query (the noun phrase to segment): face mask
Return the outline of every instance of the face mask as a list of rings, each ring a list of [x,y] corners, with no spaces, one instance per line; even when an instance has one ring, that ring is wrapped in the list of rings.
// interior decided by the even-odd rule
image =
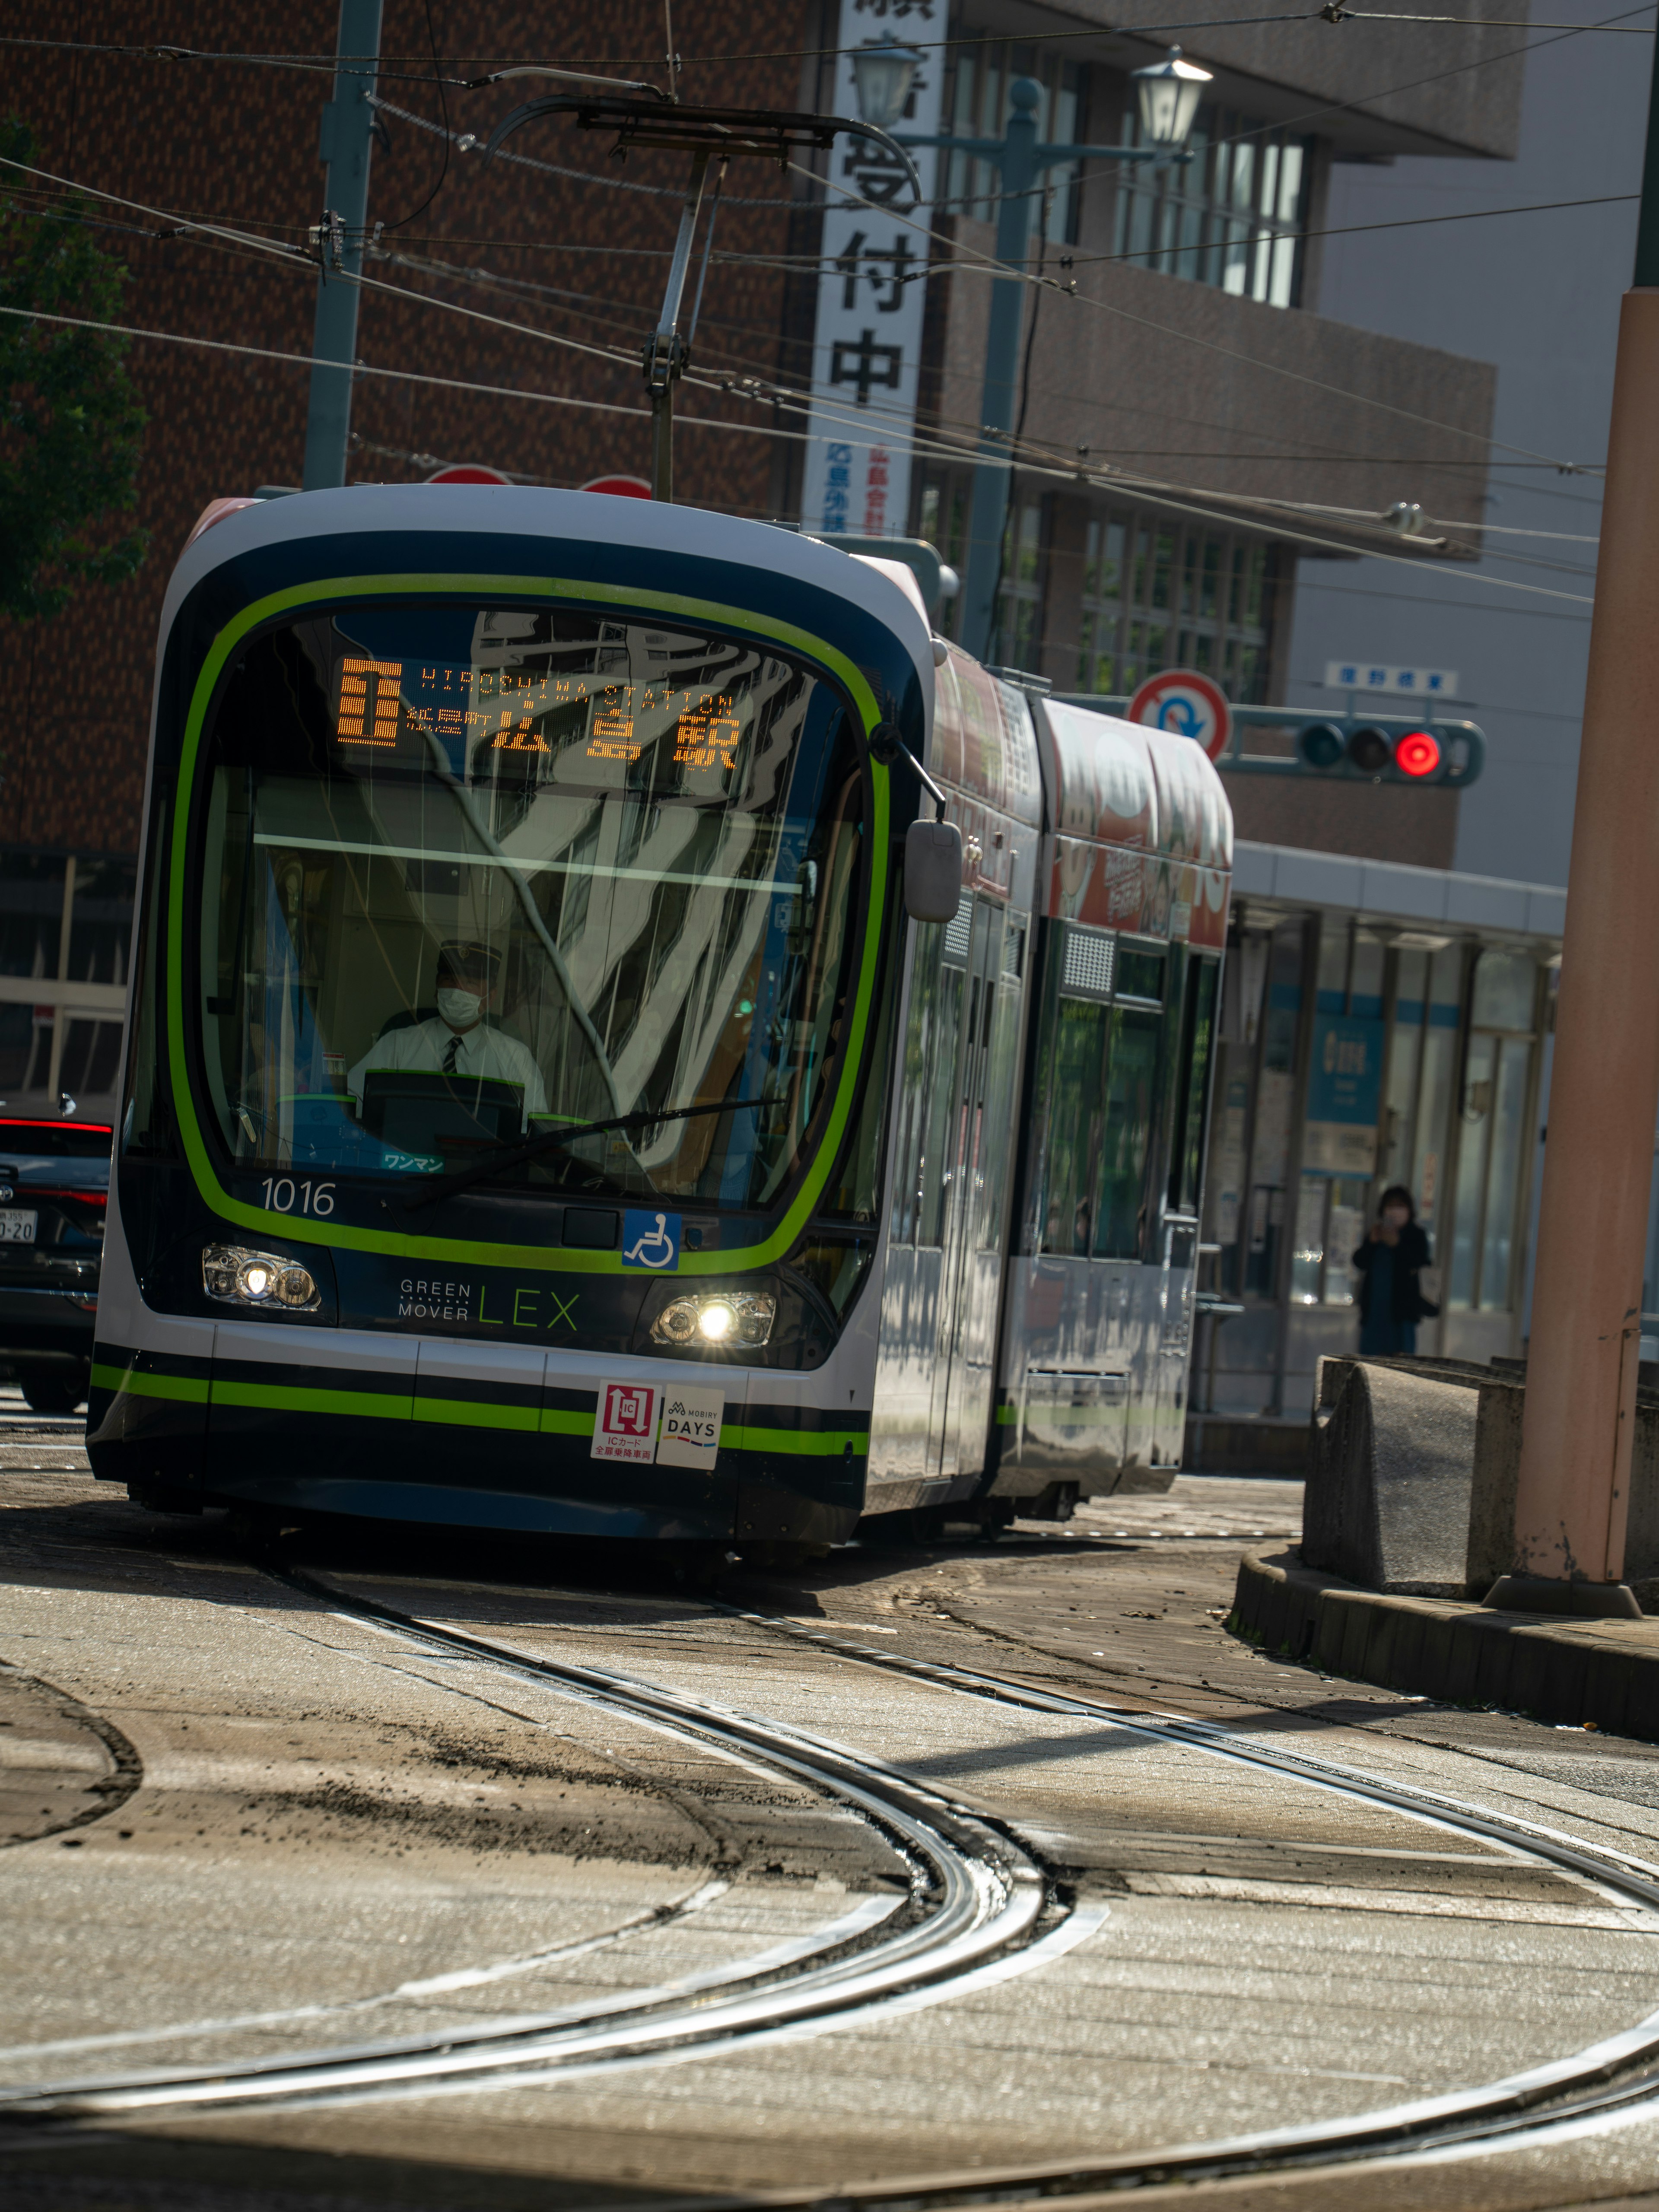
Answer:
[[[1407,1224],[1410,1217],[1406,1211],[1396,1206],[1385,1209],[1382,1218],[1387,1225],[1398,1229]]]
[[[478,994],[445,986],[436,992],[437,1011],[448,1025],[459,1030],[468,1028],[477,1021],[481,1012],[483,1002]]]

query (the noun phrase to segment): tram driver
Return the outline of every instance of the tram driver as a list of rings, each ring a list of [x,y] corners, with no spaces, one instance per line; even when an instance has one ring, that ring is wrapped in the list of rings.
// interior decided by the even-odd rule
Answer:
[[[427,1018],[386,1029],[347,1074],[346,1082],[360,1118],[362,1113],[365,1084],[371,1073],[431,1072],[478,1081],[502,1081],[513,1085],[521,1096],[523,1122],[548,1112],[541,1072],[527,1046],[490,1024],[499,1000],[501,955],[479,942],[467,941],[441,944],[436,970],[435,1012]]]

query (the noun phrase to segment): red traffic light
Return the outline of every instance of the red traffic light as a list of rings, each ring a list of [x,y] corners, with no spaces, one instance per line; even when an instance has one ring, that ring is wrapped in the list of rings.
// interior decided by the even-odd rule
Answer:
[[[1437,738],[1425,729],[1409,731],[1398,740],[1394,750],[1394,765],[1402,774],[1416,781],[1432,775],[1442,764],[1442,748]]]

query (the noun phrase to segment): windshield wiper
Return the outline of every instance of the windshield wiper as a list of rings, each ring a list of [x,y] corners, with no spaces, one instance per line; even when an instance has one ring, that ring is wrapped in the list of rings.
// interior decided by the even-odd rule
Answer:
[[[484,1180],[584,1137],[641,1127],[702,1115],[751,1110],[775,1103],[763,1098],[696,1105],[677,1109],[646,1110],[615,1118],[572,1125],[543,1133],[520,1143],[494,1148],[463,1167],[428,1184],[404,1201],[404,1211],[419,1210]]]

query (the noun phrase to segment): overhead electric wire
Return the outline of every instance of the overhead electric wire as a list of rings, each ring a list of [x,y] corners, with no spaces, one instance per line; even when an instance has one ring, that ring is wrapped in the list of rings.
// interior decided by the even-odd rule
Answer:
[[[57,327],[87,329],[106,334],[268,360],[310,369],[316,366],[313,356],[0,305],[0,314]],[[354,364],[356,374],[544,404],[575,408],[649,422],[648,410],[572,396],[487,385],[474,381],[359,362]],[[1417,569],[1427,565],[1420,559],[1314,536],[1310,532],[1285,528],[1274,532],[1282,540],[1345,555],[1355,554]],[[1440,571],[1469,582],[1589,605],[1590,598],[1496,576],[1472,568]],[[811,432],[679,415],[677,423],[737,434],[805,440]],[[1250,518],[1196,504],[1202,493],[1183,499],[1157,494],[1159,507],[1212,522],[1249,525]],[[1079,472],[1022,462],[1031,472],[1076,480]],[[997,457],[979,457],[998,465]],[[1088,479],[1095,488],[1111,489]]]
[[[930,241],[953,248],[952,261],[957,266],[978,267],[981,272],[1005,275],[1028,284],[1047,286],[1162,334],[1241,362],[1270,374],[1286,377],[1328,394],[1382,410],[1455,436],[1468,437],[1558,467],[1565,472],[1576,472],[1581,465],[1563,462],[1530,449],[1492,440],[1464,427],[1443,422],[1367,394],[1352,392],[1311,377],[1145,317],[1043,277],[1034,276],[996,260],[994,257],[975,252],[973,262],[963,263],[960,242],[945,238],[928,226],[890,209],[883,210],[884,217],[897,221]],[[637,181],[597,177],[587,172],[573,172],[522,155],[505,154],[499,157],[523,165],[578,177],[583,181],[657,192],[665,188],[641,186]],[[862,204],[864,197],[797,162],[790,161],[784,165],[794,173],[842,194],[843,200]],[[448,133],[446,126],[375,100],[370,104],[394,113],[422,129]],[[794,207],[803,204],[799,200],[769,203],[736,200],[733,204],[769,204]],[[49,174],[36,169],[30,173]]]
[[[368,289],[375,289],[402,299],[410,299],[423,305],[436,305],[443,310],[487,323],[518,334],[570,349],[611,362],[619,362],[619,354],[605,347],[596,347],[574,338],[568,338],[520,323],[512,323],[502,316],[492,316],[472,307],[463,307],[452,301],[436,301],[428,295],[422,295],[418,292],[411,292],[402,285],[388,285],[379,279],[352,279]],[[252,239],[232,230],[227,226],[210,226],[205,222],[203,226],[195,226],[207,236],[243,249],[256,248],[264,254],[273,254],[281,263],[292,268],[298,268],[301,265],[310,269],[310,257],[306,257],[295,248],[289,248],[269,239]],[[900,436],[914,455],[919,458],[929,458],[933,460],[958,460],[962,462],[988,456],[973,456],[967,445],[957,445],[951,441],[951,430],[947,427],[938,427],[936,433],[937,442],[928,446],[913,428],[906,433],[900,428]],[[1176,493],[1183,493],[1191,496],[1195,487],[1188,487],[1184,484],[1159,484],[1154,477],[1139,477],[1139,485],[1133,474],[1120,467],[1110,471],[1110,479],[1103,489],[1143,489],[1166,501]],[[748,398],[749,402],[770,403],[776,407],[783,407],[789,411],[814,411],[808,402],[805,410],[801,405],[801,393],[772,384],[772,389],[766,392],[762,389],[753,389],[746,394],[733,394],[740,398]],[[849,429],[863,429],[878,433],[880,428],[880,418],[876,418],[876,426],[865,415],[865,420],[859,420],[847,413],[819,403],[817,410],[818,420],[830,420],[843,434]],[[167,211],[151,207],[141,201],[129,201],[115,192],[105,192],[94,185],[86,185],[82,191],[88,191],[99,199],[103,199],[143,212],[164,222]],[[65,179],[47,170],[42,170],[7,157],[2,157],[7,168],[17,168],[28,175],[39,175],[73,191],[78,191],[72,179]],[[1013,451],[1004,456],[993,456],[1000,464],[1014,470],[1023,466],[1028,469],[1042,469],[1045,464],[1036,456],[1024,458]],[[1059,468],[1048,464],[1046,472],[1075,480],[1082,475],[1085,480],[1098,480],[1091,477],[1091,471],[1080,471],[1071,461]],[[1210,498],[1229,498],[1237,504],[1250,504],[1247,495],[1241,495],[1237,493],[1210,493]],[[691,380],[703,389],[729,389],[731,385],[712,385],[701,376],[692,376]],[[1214,516],[1213,520],[1227,520],[1230,523],[1244,520],[1235,514]],[[1413,564],[1409,559],[1409,556],[1388,556],[1385,552],[1375,556],[1388,560],[1392,556],[1398,560],[1407,560],[1407,564]],[[1338,546],[1337,550],[1352,550],[1352,546]],[[1390,410],[1397,414],[1405,414],[1405,410]],[[1197,498],[1203,498],[1204,491],[1197,491]],[[1513,584],[1513,588],[1527,588],[1520,584]],[[1134,316],[1134,321],[1146,321],[1138,316]],[[632,414],[635,410],[621,410]],[[1281,372],[1281,374],[1297,374],[1297,372]],[[1302,378],[1313,383],[1312,378]],[[759,429],[759,425],[751,425],[756,429]],[[1206,341],[1196,341],[1203,345]]]
[[[1155,322],[1152,319],[1133,315],[1131,311],[1113,307],[1110,303],[1094,300],[1090,295],[1074,291],[1070,296],[1085,301],[1130,320],[1230,357],[1237,359],[1338,396],[1354,399],[1435,428],[1446,430],[1473,438],[1479,438],[1480,434],[1437,422],[1389,403],[1364,395],[1346,392],[1341,389],[1273,363],[1261,362],[1255,357]],[[603,348],[589,346],[585,342],[537,330],[532,326],[511,323],[503,318],[487,315],[481,310],[469,309],[456,303],[433,300],[429,295],[412,293],[406,288],[385,284],[381,280],[366,278],[358,280],[368,288],[440,307],[448,312],[455,313],[549,343],[612,361],[617,356]],[[86,191],[96,198],[149,214],[158,220],[168,220],[166,211],[88,186],[79,185],[73,180],[7,157],[0,157],[4,166],[27,174],[43,177],[51,182],[71,191]],[[245,248],[251,246],[277,255],[289,265],[309,265],[308,258],[295,249],[281,246],[273,241],[249,237],[245,234],[239,235],[227,226],[199,225],[207,235],[221,237]],[[949,432],[941,426],[941,434],[948,441],[943,453],[936,447],[929,457],[943,459],[966,459],[966,455],[951,450],[948,443]],[[826,416],[844,425],[860,427],[852,417],[833,413],[821,404],[818,410],[821,420]],[[769,397],[775,404],[785,404],[781,389],[775,386],[769,395],[758,392],[735,395],[755,399]],[[1532,459],[1547,461],[1551,458],[1537,454],[1526,448],[1506,447],[1505,450],[1519,453]],[[923,450],[913,430],[909,435],[913,449],[920,453]],[[1560,468],[1568,465],[1551,461],[1552,465]],[[702,383],[701,378],[693,378],[693,381]],[[1014,457],[1010,455],[1010,464],[1014,465]],[[926,234],[931,237],[936,234],[929,231]],[[1076,473],[1069,468],[1065,473]],[[1171,487],[1185,490],[1188,487]],[[1482,441],[1494,444],[1501,441]],[[911,225],[921,230],[923,226]],[[702,388],[711,388],[705,382]]]
[[[1288,130],[1325,115],[1348,112],[1367,114],[1368,119],[1387,122],[1391,118],[1369,114],[1364,101],[1384,100],[1512,58],[1528,57],[1569,38],[1586,33],[1619,27],[1630,15],[1650,11],[1659,0],[1640,0],[1640,3],[1596,22],[1571,27],[1536,42],[1510,47],[1498,54],[1485,56],[1375,91],[1352,100],[1330,102],[1274,122],[1264,123],[1212,143],[1239,143],[1272,130]]]
[[[386,230],[394,232],[403,229],[430,207],[447,181],[452,150],[446,83],[441,73],[430,0],[424,0],[426,19],[432,54],[434,78],[439,94],[443,120],[443,156],[438,178],[427,197],[411,213],[397,222],[385,225]]]
[[[1276,234],[1293,235],[1297,243],[1320,239],[1498,217],[1635,202],[1641,197],[1638,191],[1493,209],[1478,209],[1437,215]],[[1078,254],[1071,252],[1059,258],[1060,266],[1082,267],[1148,259],[1167,256],[1173,259],[1200,254],[1207,249],[1196,246],[1186,247],[1156,246],[1109,254]]]

